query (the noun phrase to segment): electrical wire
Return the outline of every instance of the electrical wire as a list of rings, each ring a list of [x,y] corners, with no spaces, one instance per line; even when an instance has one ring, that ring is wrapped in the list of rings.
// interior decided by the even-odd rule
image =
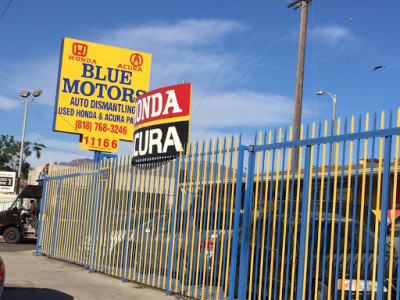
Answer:
[[[258,57],[254,62],[253,64],[242,77],[242,79],[239,84],[238,88],[242,85],[246,76],[252,71],[262,58],[266,55],[268,51],[276,40],[281,34],[294,17],[294,15],[292,15],[268,44],[267,45]],[[192,112],[192,117],[193,117],[207,96],[213,85],[220,74],[221,72],[236,46],[242,38],[242,36],[241,36],[234,42],[230,50],[226,55],[224,60],[207,89],[204,95],[196,107]],[[204,134],[203,132],[197,139],[197,140],[201,139]]]
[[[350,21],[355,24],[363,26],[368,27],[377,31],[395,36],[396,37],[400,37],[400,34],[392,30],[386,28],[380,27],[364,19],[359,18],[355,18],[347,13],[344,13],[343,9],[340,9],[340,7],[333,6],[329,6],[329,7],[322,2],[318,3],[319,7],[327,11],[328,11],[334,15],[339,17],[338,19]],[[373,6],[374,10],[379,10],[384,13],[388,15],[395,15],[400,16],[395,10],[390,10],[379,6],[375,0]],[[373,5],[369,3],[365,2],[367,1],[358,0],[363,5]]]
[[[192,112],[192,117],[193,117],[195,113],[196,113],[207,96],[212,87],[221,73],[227,62],[232,53],[239,43],[239,41],[243,38],[243,34],[237,38],[235,42],[233,42],[230,50],[225,57],[224,60],[217,71],[213,79],[206,90],[204,95],[196,107]],[[253,9],[249,12],[253,15],[256,10],[257,9]],[[260,0],[255,4],[259,5],[264,0]],[[250,22],[245,22],[248,23]]]
[[[228,60],[229,57],[233,51],[233,48],[235,47],[232,46],[230,51],[227,54],[223,62],[220,66],[213,79],[210,83],[204,95],[200,101],[197,105],[192,114],[193,115],[195,114],[201,105],[202,103],[208,95],[209,92],[211,88],[215,82],[225,65]],[[233,43],[236,44],[237,44],[237,42]]]
[[[8,9],[13,1],[14,0],[10,0],[3,12],[1,16],[0,17],[0,22],[2,20]]]
[[[72,151],[70,151],[62,149],[46,146],[45,150],[46,149],[54,150],[62,152],[75,154],[87,157],[92,157],[92,155],[85,154]]]
[[[291,15],[291,16],[278,32],[266,46],[262,52],[254,62],[250,68],[248,68],[248,71],[243,75],[241,80],[237,86],[238,89],[243,85],[244,81],[247,76],[255,67],[267,53],[271,47],[277,39],[282,33],[289,23],[290,23],[294,16],[294,14]]]

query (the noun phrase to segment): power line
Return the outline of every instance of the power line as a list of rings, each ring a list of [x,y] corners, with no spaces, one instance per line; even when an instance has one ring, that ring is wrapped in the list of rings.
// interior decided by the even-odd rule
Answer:
[[[272,39],[266,46],[262,52],[249,68],[248,68],[246,73],[242,76],[241,80],[237,86],[237,89],[241,88],[247,76],[252,72],[256,65],[260,64],[259,63],[267,53],[272,46],[285,29],[287,26],[291,21],[293,17],[293,15],[292,15]]]
[[[202,104],[203,102],[207,97],[211,89],[220,75],[225,66],[228,61],[229,58],[232,54],[239,43],[239,41],[244,37],[242,36],[238,36],[236,40],[232,43],[231,47],[228,53],[226,54],[224,59],[216,73],[213,79],[208,86],[203,96],[200,101],[195,108],[194,108],[191,113],[193,117],[195,113],[196,113]],[[251,8],[250,13],[253,14],[256,10]],[[246,26],[248,23],[250,22],[246,22]],[[259,1],[262,2],[262,0]]]
[[[87,155],[80,153],[72,151],[65,150],[52,147],[50,147],[46,146],[46,149],[50,149],[55,150],[62,152],[70,153],[79,155],[87,157],[92,157],[92,155]]]
[[[1,16],[0,17],[0,22],[4,16],[5,15],[13,0],[10,0],[3,12]]]
[[[224,60],[220,66],[213,79],[210,83],[204,95],[194,110],[192,114],[193,115],[195,114],[200,107],[202,103],[208,95],[209,92],[224,67],[229,57],[233,51],[233,47],[231,47],[231,49],[226,55]]]
[[[333,15],[338,19],[342,21],[346,20],[358,25],[361,26],[369,27],[377,31],[384,32],[382,33],[390,34],[396,37],[400,37],[400,34],[397,32],[390,29],[392,28],[385,28],[377,26],[373,23],[369,21],[371,19],[360,18],[353,16],[349,13],[344,11],[335,6],[328,6],[322,2],[318,2],[318,6],[327,12],[331,13]],[[386,9],[381,6],[377,5],[376,0],[373,5],[374,10],[380,10],[380,12],[384,13],[389,16],[391,15],[396,17],[400,16],[399,15],[396,10]],[[368,3],[364,0],[359,0],[363,5],[372,6],[372,4]],[[379,15],[375,12],[375,16]]]

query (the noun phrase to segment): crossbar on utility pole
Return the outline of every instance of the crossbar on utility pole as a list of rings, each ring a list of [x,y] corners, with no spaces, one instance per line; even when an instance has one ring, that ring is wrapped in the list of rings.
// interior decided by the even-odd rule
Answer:
[[[289,8],[295,5],[297,5],[302,1],[304,0],[297,0],[295,1],[290,1],[287,7]],[[298,7],[295,7],[296,10]]]

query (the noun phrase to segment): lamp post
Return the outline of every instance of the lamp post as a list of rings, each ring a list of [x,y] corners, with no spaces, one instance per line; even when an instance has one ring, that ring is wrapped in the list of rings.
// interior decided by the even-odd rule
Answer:
[[[315,94],[317,95],[324,95],[326,94],[330,96],[332,100],[333,104],[332,111],[332,122],[331,135],[334,136],[335,134],[335,130],[336,112],[336,95],[326,91],[320,91]],[[334,146],[332,142],[331,151],[331,166],[333,166],[333,156]]]
[[[26,125],[27,115],[28,105],[29,103],[34,101],[35,98],[40,96],[42,94],[42,90],[35,90],[32,94],[33,97],[29,99],[30,94],[31,95],[30,91],[25,90],[20,92],[21,101],[25,103],[25,111],[24,116],[23,127],[21,143],[20,154],[18,172],[18,176],[16,190],[17,194],[19,192],[21,175],[21,171],[23,162],[23,151],[25,135]]]
[[[315,94],[317,95],[322,95],[326,94],[330,96],[332,100],[333,104],[332,113],[332,137],[335,133],[334,126],[335,125],[336,113],[336,95],[326,91],[320,91]]]

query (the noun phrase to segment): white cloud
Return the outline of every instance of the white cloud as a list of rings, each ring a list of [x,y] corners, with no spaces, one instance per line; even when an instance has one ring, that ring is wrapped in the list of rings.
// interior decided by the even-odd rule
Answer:
[[[19,95],[17,94],[22,90],[28,90],[32,92],[40,88],[44,93],[39,98],[34,101],[49,106],[54,106],[57,82],[58,66],[58,57],[53,58],[49,58],[45,60],[38,60],[27,62],[23,62],[19,64],[13,64],[8,71],[6,76],[2,78],[3,84],[11,91],[16,92],[15,98],[18,100]],[[5,108],[1,105],[0,105],[0,110]]]
[[[16,101],[19,99],[9,99],[0,95],[0,109],[7,110],[13,110],[20,107],[20,102]]]
[[[195,82],[197,87],[206,88],[213,79],[213,75],[217,73],[228,56],[227,44],[231,36],[248,28],[242,22],[219,20],[197,20],[189,19],[170,24],[162,23],[154,23],[143,25],[139,27],[126,27],[118,30],[98,33],[100,43],[108,44],[135,50],[152,53],[151,89],[174,84],[180,83],[184,80],[188,82]],[[237,64],[231,60],[225,67],[224,72],[230,75],[223,79],[227,81],[235,76]]]
[[[215,94],[209,97],[197,108],[194,102],[192,112],[192,126],[198,129],[205,129],[237,126],[242,127],[267,126],[281,124],[286,121],[291,119],[291,115],[293,106],[293,101],[280,95],[267,94],[263,94],[251,91],[240,91],[236,93],[231,92]]]
[[[347,44],[350,41],[355,39],[352,33],[346,28],[342,26],[334,25],[325,26],[316,28],[310,32],[314,37],[318,41],[319,41],[323,44],[327,45],[331,47],[339,47],[337,46],[343,47],[343,43]]]
[[[159,50],[166,47],[174,48],[178,45],[185,48],[196,47],[219,43],[228,35],[236,31],[241,31],[247,29],[247,26],[240,22],[211,19],[204,20],[186,19],[173,24],[169,23],[153,23],[147,24],[137,27],[127,27],[116,30],[103,33],[99,42],[133,49],[150,49],[152,53],[155,48]]]

